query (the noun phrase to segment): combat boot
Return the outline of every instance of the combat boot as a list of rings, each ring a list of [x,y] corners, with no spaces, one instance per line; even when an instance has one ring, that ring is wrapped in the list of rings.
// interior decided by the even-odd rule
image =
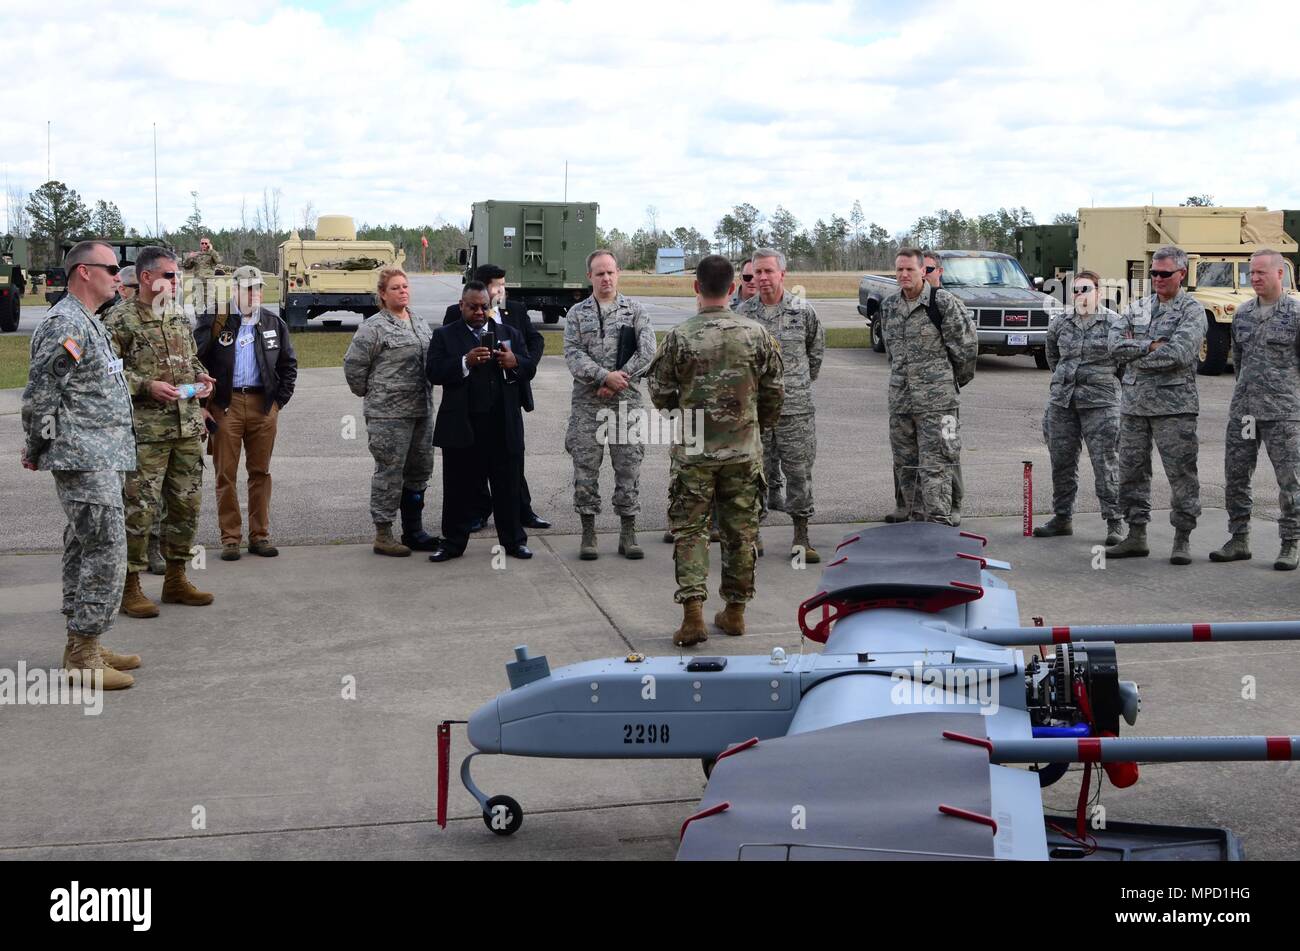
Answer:
[[[791,554],[795,555],[799,547],[803,547],[803,555],[805,563],[814,564],[820,562],[820,557],[817,551],[813,548],[809,539],[807,518],[797,517],[793,517],[794,531]]]
[[[1148,557],[1149,553],[1147,542],[1146,523],[1142,524],[1131,524],[1126,537],[1116,545],[1105,549],[1106,558]]]
[[[138,654],[120,655],[100,643],[98,647],[100,656],[108,666],[120,671],[135,669],[141,665],[141,659]],[[62,667],[70,670],[71,654],[74,647],[74,634],[69,628],[67,642],[62,660]]]
[[[411,549],[405,545],[400,543],[393,537],[391,521],[384,523],[375,523],[376,529],[376,534],[373,544],[373,553],[397,557],[408,557],[411,553]]]
[[[67,672],[69,681],[85,688],[94,686],[95,671],[102,671],[102,689],[107,690],[123,689],[131,686],[135,679],[129,674],[121,672],[108,665],[101,654],[97,637],[70,634],[70,647],[65,654],[64,668]]]
[[[403,488],[400,505],[400,514],[402,526],[401,544],[413,551],[433,551],[441,545],[443,539],[428,534],[423,528],[422,515],[424,507],[424,492]]]
[[[1041,537],[1069,536],[1073,535],[1072,519],[1068,516],[1054,515],[1048,522],[1033,529],[1033,537]]]
[[[755,544],[757,557],[764,557],[764,549],[761,532],[756,533]]]
[[[745,606],[743,602],[736,603],[728,602],[724,610],[716,614],[714,620],[715,625],[725,634],[733,636],[740,636],[746,633],[744,617]]]
[[[667,544],[675,544],[675,539],[671,530],[665,530],[662,539],[663,542]]]
[[[690,599],[683,603],[683,619],[681,625],[674,635],[673,641],[676,646],[685,647],[700,643],[708,639],[707,631],[702,616],[702,609],[703,599]]]
[[[582,534],[580,544],[580,560],[595,560],[599,557],[595,527],[595,514],[581,514]]]
[[[1273,565],[1275,570],[1284,571],[1296,570],[1300,560],[1300,541],[1289,539],[1282,542],[1279,554]]]
[[[213,594],[197,590],[186,576],[184,561],[169,561],[167,568],[161,599],[165,603],[175,603],[193,606],[204,606],[213,603]]]
[[[638,560],[644,558],[644,552],[637,542],[636,535],[636,521],[635,516],[621,516],[621,528],[618,549],[619,554],[630,560]]]
[[[911,517],[911,512],[897,507],[892,513],[885,515],[884,521],[890,524],[906,522],[910,521]]]
[[[1249,560],[1253,557],[1248,544],[1249,532],[1233,533],[1229,540],[1221,549],[1210,552],[1209,559],[1213,562],[1219,563],[1240,560]]]
[[[160,540],[156,534],[151,534],[149,538],[148,551],[147,555],[149,566],[149,573],[156,575],[164,575],[166,568],[166,562],[161,553]]]
[[[1109,519],[1107,522],[1107,533],[1104,544],[1108,546],[1118,545],[1123,538],[1123,524],[1121,519]]]
[[[152,618],[159,616],[159,607],[143,593],[140,584],[138,572],[128,572],[126,576],[120,611],[133,618]]]
[[[1177,530],[1170,558],[1170,564],[1183,566],[1191,564],[1190,545],[1190,530]]]

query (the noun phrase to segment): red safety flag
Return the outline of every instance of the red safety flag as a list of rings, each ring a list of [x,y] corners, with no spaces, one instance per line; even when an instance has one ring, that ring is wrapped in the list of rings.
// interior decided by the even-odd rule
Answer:
[[[421,239],[423,248],[428,248],[428,242],[427,237],[422,235]]]

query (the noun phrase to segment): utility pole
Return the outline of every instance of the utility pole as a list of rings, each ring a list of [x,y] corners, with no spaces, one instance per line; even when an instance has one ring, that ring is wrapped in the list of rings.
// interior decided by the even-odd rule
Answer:
[[[155,201],[155,237],[161,237],[159,220],[158,183],[157,160],[157,150],[156,121],[153,126],[154,179]]]

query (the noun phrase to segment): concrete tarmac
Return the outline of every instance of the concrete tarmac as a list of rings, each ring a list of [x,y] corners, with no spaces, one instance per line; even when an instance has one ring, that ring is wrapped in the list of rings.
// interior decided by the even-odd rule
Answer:
[[[562,664],[637,650],[667,655],[680,613],[673,601],[671,548],[657,539],[666,523],[667,448],[649,446],[641,482],[644,561],[628,562],[615,554],[617,518],[607,509],[601,517],[601,559],[578,561],[570,463],[562,448],[570,381],[560,358],[546,358],[535,387],[539,408],[527,419],[528,473],[537,508],[557,526],[530,539],[536,558],[492,570],[490,530],[473,539],[466,558],[443,565],[374,556],[369,547],[368,487],[371,468],[359,406],[336,369],[308,370],[279,424],[272,517],[280,558],[219,561],[210,473],[206,476],[199,542],[208,547],[195,583],[217,595],[211,607],[165,606],[156,620],[119,619],[106,643],[144,655],[135,688],[106,696],[98,717],[70,706],[0,705],[0,858],[672,858],[679,828],[705,784],[698,761],[572,761],[482,757],[474,776],[488,793],[518,798],[527,818],[512,838],[492,836],[452,772],[451,821],[444,832],[433,821],[433,733],[438,720],[464,717],[507,686],[503,668],[520,642]],[[985,358],[962,398],[968,529],[989,536],[989,555],[1011,561],[1023,624],[1040,614],[1050,624],[1300,618],[1300,577],[1270,570],[1276,550],[1276,484],[1266,463],[1256,475],[1255,561],[1215,566],[1205,556],[1227,536],[1222,501],[1222,446],[1231,378],[1201,379],[1201,472],[1205,515],[1192,540],[1193,566],[1169,566],[1168,488],[1157,460],[1151,557],[1094,567],[1093,550],[1103,533],[1085,457],[1075,537],[1045,540],[1021,538],[1021,459],[1035,460],[1038,518],[1051,487],[1040,427],[1047,376],[1022,362]],[[1213,644],[1120,647],[1121,674],[1140,683],[1144,705],[1134,734],[1300,733],[1300,644]],[[0,556],[0,671],[56,667],[63,644],[58,553],[64,520],[49,475],[19,469],[18,391],[0,393]],[[892,507],[883,357],[866,351],[830,350],[818,389],[815,543],[825,554],[861,520],[876,522]],[[1300,858],[1300,831],[1293,822],[1300,767],[1293,763],[1149,765],[1135,788],[1102,792],[1109,820],[1231,827],[1254,858]],[[796,571],[781,554],[790,532],[788,517],[776,513],[763,532],[766,545],[746,638],[710,637],[709,653],[798,651],[797,605],[817,590],[817,567]],[[1052,812],[1071,814],[1079,776],[1073,773],[1043,795]],[[437,459],[427,527],[436,532],[442,462]],[[453,756],[469,752],[462,728],[455,728]],[[147,575],[144,590],[157,599],[162,580]],[[719,581],[715,546],[711,591]]]

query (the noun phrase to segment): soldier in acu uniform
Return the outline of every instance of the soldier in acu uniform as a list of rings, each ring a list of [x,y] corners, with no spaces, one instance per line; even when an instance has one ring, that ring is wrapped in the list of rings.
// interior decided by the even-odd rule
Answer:
[[[594,522],[601,509],[599,474],[607,443],[615,479],[613,505],[621,520],[619,553],[632,560],[644,557],[636,537],[636,517],[639,512],[639,474],[645,446],[637,439],[624,444],[608,439],[609,434],[633,429],[633,422],[644,410],[638,381],[655,355],[655,335],[641,305],[617,292],[619,267],[612,252],[601,248],[588,255],[587,270],[594,293],[567,311],[564,333],[564,357],[573,379],[570,416],[564,444],[574,464],[574,506],[582,521],[580,559],[593,561],[598,555]],[[628,341],[624,346],[626,362],[619,366],[620,340]],[[616,424],[620,414],[628,418],[627,427]]]
[[[119,655],[102,645],[101,638],[112,626],[122,595],[127,559],[122,490],[123,476],[137,466],[131,399],[127,381],[109,335],[93,314],[102,302],[111,298],[117,266],[113,250],[105,244],[83,241],[67,254],[68,293],[54,306],[32,334],[28,385],[23,392],[21,417],[27,438],[21,458],[25,468],[51,470],[68,522],[64,532],[62,613],[68,617],[63,668],[90,686],[97,677],[105,690],[130,687],[134,677],[122,672],[140,666],[138,655]]]
[[[765,484],[762,466],[761,427],[771,427],[778,422],[783,396],[783,365],[776,342],[760,324],[727,310],[735,272],[725,257],[710,255],[699,261],[695,285],[701,311],[669,332],[649,371],[648,384],[654,406],[690,415],[699,443],[690,447],[680,442],[672,446],[669,517],[675,541],[676,601],[683,605],[683,620],[673,642],[684,647],[708,639],[701,612],[708,578],[709,512],[716,502],[722,553],[722,580],[720,593],[727,606],[715,616],[715,624],[726,634],[744,634],[744,605],[753,598],[757,532]]]
[[[1176,531],[1170,562],[1176,565],[1190,565],[1189,538],[1200,514],[1197,425],[1199,409],[1195,364],[1207,329],[1204,307],[1180,287],[1188,267],[1187,254],[1175,246],[1164,246],[1154,253],[1150,272],[1155,293],[1131,302],[1111,327],[1108,346],[1122,372],[1121,419],[1118,459],[1120,504],[1129,528],[1127,538],[1105,551],[1112,558],[1148,556],[1146,528],[1150,518],[1151,455],[1154,442],[1170,482],[1172,505],[1170,520]]]
[[[1251,485],[1261,442],[1266,446],[1279,484],[1281,550],[1273,565],[1276,570],[1296,570],[1300,543],[1300,303],[1283,289],[1284,260],[1277,251],[1261,250],[1250,257],[1250,280],[1257,297],[1237,310],[1232,325],[1233,362],[1237,377],[1227,425],[1225,455],[1225,498],[1232,538],[1220,549],[1209,554],[1212,561],[1220,562],[1249,559],[1249,523],[1252,506]]]
[[[189,253],[182,264],[184,271],[193,273],[193,280],[191,298],[198,312],[210,309],[216,304],[212,298],[210,282],[215,276],[218,268],[222,263],[221,255],[212,247],[210,238],[205,237],[200,240],[200,251]]]
[[[808,536],[808,523],[814,513],[812,475],[816,454],[815,408],[811,389],[819,374],[825,347],[825,333],[813,308],[804,301],[797,299],[784,288],[786,260],[779,251],[762,247],[753,253],[753,268],[757,292],[737,312],[761,324],[779,343],[784,371],[784,400],[778,424],[763,431],[765,474],[769,484],[764,507],[788,512],[794,524],[792,552],[802,552],[808,564],[821,561]]]
[[[903,491],[903,499],[916,519],[952,524],[953,468],[960,466],[959,390],[974,377],[978,346],[976,332],[961,303],[950,293],[925,282],[922,251],[903,248],[896,257],[896,274],[900,290],[882,303],[883,337],[891,368],[889,387],[890,437],[894,463]]]
[[[207,606],[214,596],[196,589],[187,578],[185,564],[193,555],[198,520],[202,474],[204,412],[198,400],[210,395],[214,381],[199,361],[190,322],[176,304],[177,268],[175,253],[157,246],[142,249],[136,261],[140,287],[137,295],[114,308],[103,320],[124,363],[135,411],[138,470],[126,478],[125,492],[128,568],[122,599],[122,612],[137,618],[157,617],[159,609],[141,590],[139,573],[148,569],[148,542],[162,500],[166,506],[161,528],[162,552],[167,563],[162,602]]]
[[[377,534],[372,548],[376,554],[407,557],[413,550],[434,551],[442,540],[423,531],[424,495],[435,463],[432,436],[432,389],[424,369],[432,333],[425,321],[409,311],[409,281],[404,271],[394,266],[381,269],[377,283],[381,311],[367,318],[354,335],[343,361],[344,375],[353,394],[362,397],[370,451],[375,462],[370,507]],[[400,510],[403,536],[400,543],[392,536],[393,515]]]
[[[1120,316],[1099,304],[1100,277],[1087,269],[1076,274],[1072,288],[1073,308],[1054,318],[1047,334],[1046,353],[1052,372],[1049,401],[1044,419],[1044,433],[1052,463],[1054,517],[1032,532],[1037,537],[1073,535],[1072,517],[1078,486],[1077,469],[1081,446],[1086,443],[1092,464],[1096,492],[1108,530],[1105,545],[1116,545],[1121,539],[1121,511],[1118,504],[1119,383],[1108,345],[1110,324]]]

